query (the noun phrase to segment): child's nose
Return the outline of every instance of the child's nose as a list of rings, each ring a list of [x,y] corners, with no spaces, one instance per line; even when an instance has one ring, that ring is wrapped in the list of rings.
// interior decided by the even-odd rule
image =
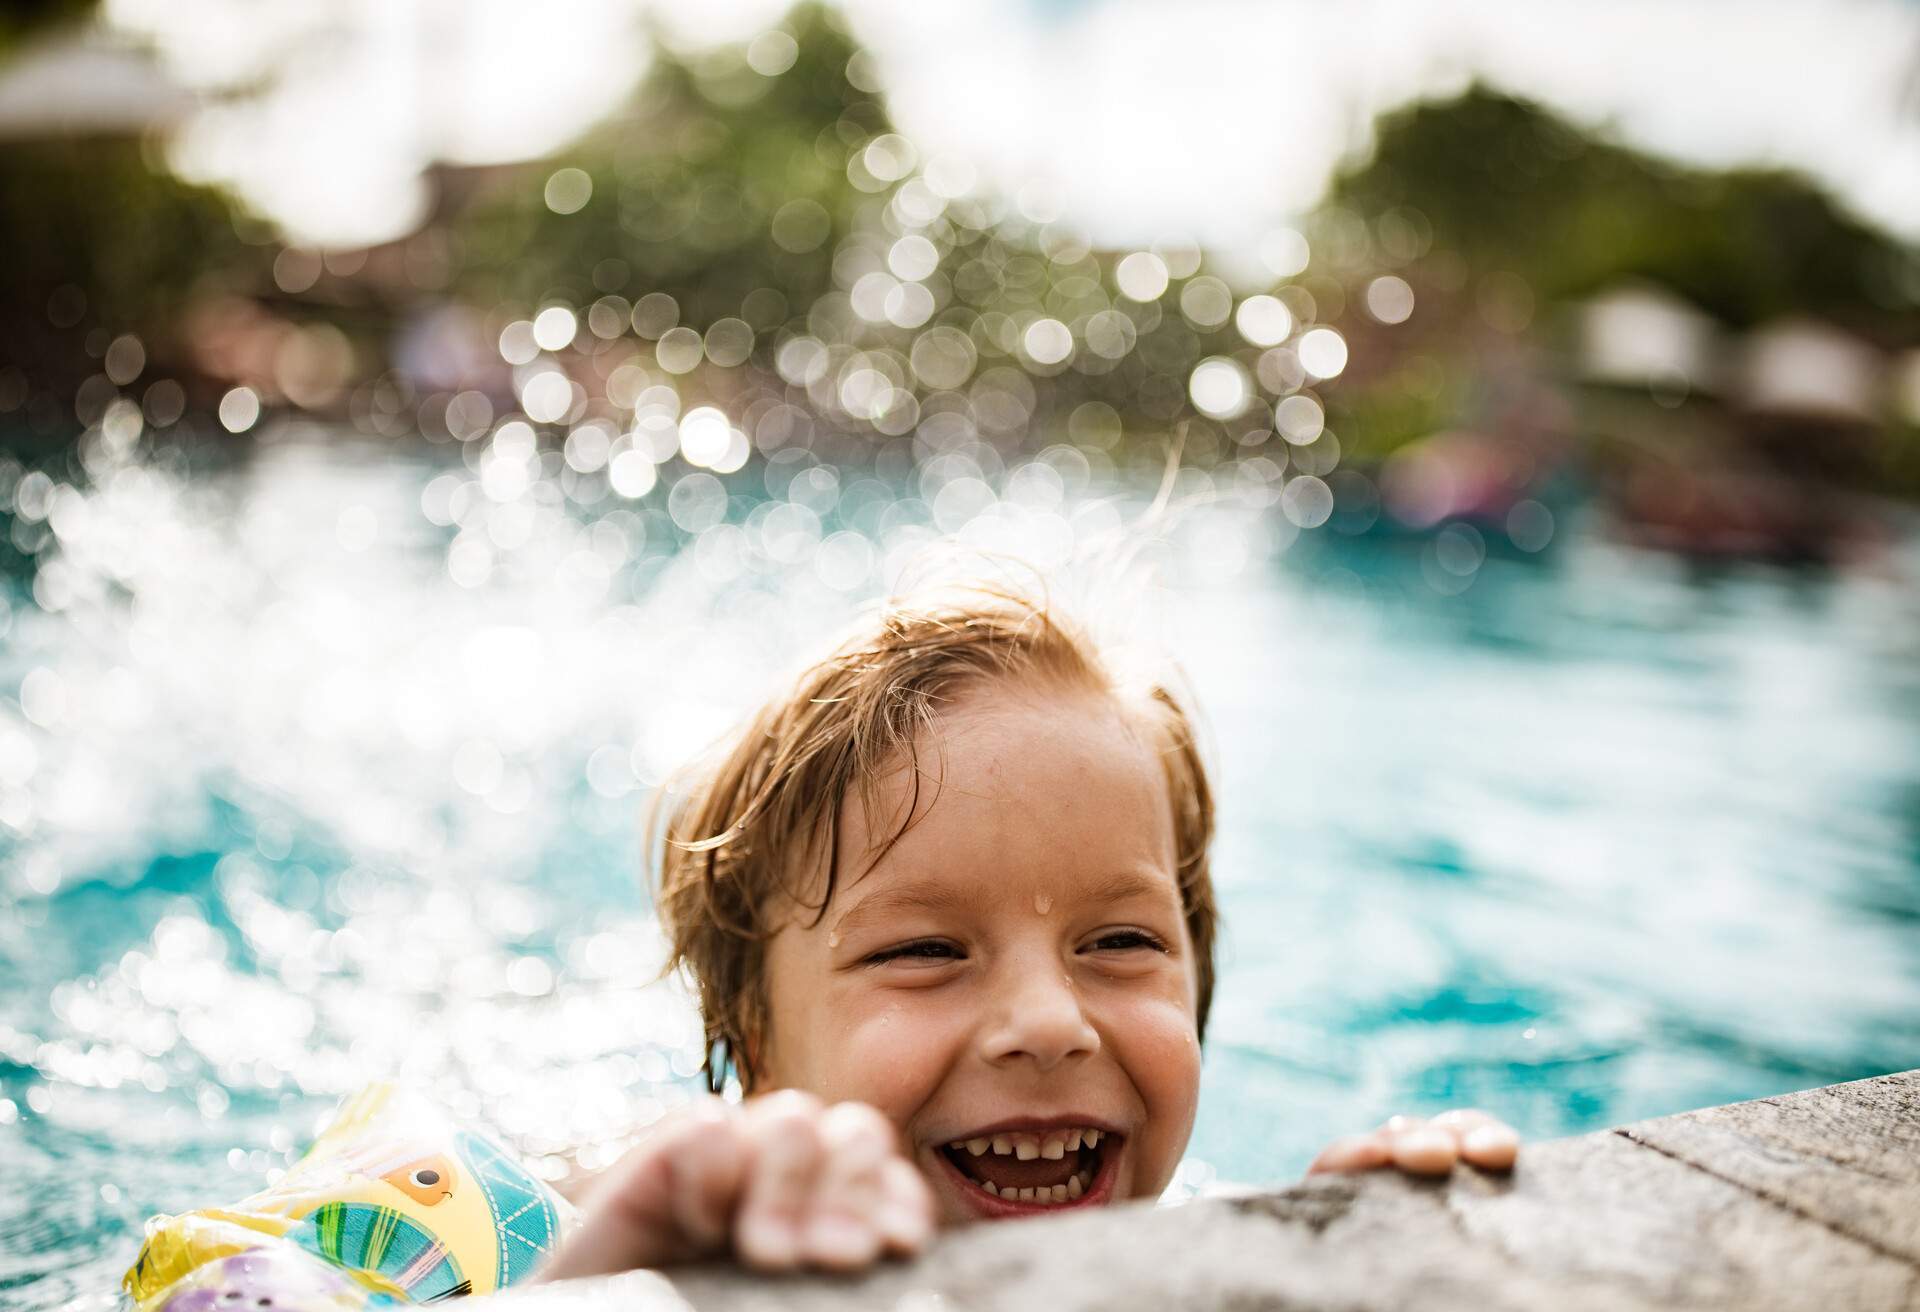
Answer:
[[[997,1064],[1027,1060],[1044,1072],[1072,1058],[1092,1054],[1101,1046],[1098,1034],[1086,1016],[1072,979],[1058,967],[1025,968],[1009,963],[993,1019],[984,1032],[984,1057]]]

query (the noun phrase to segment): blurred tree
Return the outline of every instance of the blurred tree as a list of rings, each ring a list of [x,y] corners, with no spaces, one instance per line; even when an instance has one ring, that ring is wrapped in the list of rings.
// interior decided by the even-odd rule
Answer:
[[[1582,296],[1628,276],[1659,281],[1735,328],[1787,313],[1814,313],[1887,343],[1920,341],[1920,254],[1843,212],[1815,184],[1793,173],[1756,170],[1713,172],[1690,169],[1602,140],[1533,103],[1477,86],[1452,101],[1419,104],[1382,117],[1372,158],[1342,172],[1331,191],[1334,202],[1374,216],[1402,206],[1420,212],[1432,225],[1435,245],[1463,254],[1476,274],[1508,270],[1526,279],[1541,302]]]
[[[592,191],[580,208],[564,213],[548,202],[548,169],[511,177],[507,188],[455,220],[466,255],[460,290],[479,304],[508,300],[528,305],[553,295],[580,303],[601,292],[665,290],[679,302],[682,321],[699,324],[742,314],[747,295],[762,287],[777,290],[796,310],[830,287],[834,243],[851,228],[856,208],[867,196],[850,184],[847,165],[852,150],[889,127],[879,100],[848,78],[857,48],[824,5],[808,2],[793,10],[776,31],[792,39],[756,56],[771,73],[756,71],[745,47],[727,47],[686,59],[658,41],[655,64],[630,109],[601,126],[554,163],[586,171]],[[785,319],[784,304],[771,317]]]
[[[0,59],[12,55],[24,39],[48,27],[77,23],[92,14],[96,6],[95,0],[8,0],[0,9]]]
[[[97,368],[98,351],[82,349],[90,334],[134,332],[145,338],[148,357],[164,356],[194,287],[229,277],[243,287],[260,279],[272,257],[272,248],[249,245],[236,233],[234,209],[221,192],[185,183],[151,161],[141,141],[116,135],[0,143],[0,249],[8,253],[0,265],[0,360],[60,393]]]

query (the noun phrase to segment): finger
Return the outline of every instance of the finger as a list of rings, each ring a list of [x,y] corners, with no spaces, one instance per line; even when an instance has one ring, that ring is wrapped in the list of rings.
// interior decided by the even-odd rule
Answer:
[[[1479,1109],[1466,1108],[1448,1110],[1432,1118],[1428,1124],[1445,1129],[1461,1138],[1474,1129],[1486,1125],[1499,1123],[1492,1115]]]
[[[723,1247],[747,1168],[746,1147],[730,1116],[723,1110],[702,1115],[690,1123],[669,1157],[669,1194],[674,1219],[695,1250],[710,1251]]]
[[[894,1157],[883,1164],[881,1175],[883,1202],[878,1219],[889,1252],[903,1256],[918,1253],[931,1238],[934,1228],[934,1204],[931,1190],[924,1176],[912,1163],[901,1157]]]
[[[804,1225],[802,1244],[807,1259],[830,1269],[852,1269],[870,1264],[879,1254],[885,1240],[877,1216],[884,1202],[880,1170],[894,1152],[896,1137],[893,1126],[873,1108],[857,1103],[842,1103],[829,1108],[819,1122],[824,1157]]]
[[[1359,1172],[1387,1165],[1392,1161],[1390,1142],[1385,1131],[1364,1135],[1350,1136],[1337,1140],[1321,1152],[1308,1169],[1307,1174]]]
[[[1447,1130],[1454,1135],[1460,1158],[1483,1169],[1502,1170],[1510,1169],[1517,1156],[1520,1136],[1512,1128],[1488,1113],[1475,1109],[1460,1109],[1442,1113],[1429,1123]]]
[[[736,1247],[743,1261],[773,1270],[792,1267],[800,1260],[802,1248],[801,1222],[822,1161],[818,1099],[788,1091],[767,1097],[741,1120],[751,1156],[743,1200],[735,1231]]]
[[[1496,1121],[1470,1130],[1461,1141],[1461,1156],[1470,1164],[1488,1170],[1503,1171],[1512,1169],[1517,1159],[1520,1140],[1518,1132],[1508,1125]]]
[[[608,1172],[583,1208],[584,1222],[540,1272],[543,1280],[616,1272],[639,1266],[657,1266],[689,1255],[682,1231],[686,1225],[675,1212],[676,1159],[686,1146],[726,1119],[726,1109],[715,1099],[698,1104],[664,1121]],[[701,1173],[724,1169],[724,1163],[702,1163]]]
[[[1451,1170],[1459,1154],[1459,1146],[1453,1135],[1444,1129],[1426,1125],[1421,1125],[1396,1133],[1388,1133],[1393,1164],[1404,1172],[1420,1175],[1444,1175]]]

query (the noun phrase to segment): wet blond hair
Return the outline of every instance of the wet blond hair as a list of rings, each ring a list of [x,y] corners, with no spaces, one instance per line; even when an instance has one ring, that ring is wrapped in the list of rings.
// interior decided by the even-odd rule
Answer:
[[[1193,714],[1172,676],[1127,677],[1087,632],[1054,611],[1043,597],[999,584],[978,584],[891,602],[761,709],[710,759],[684,773],[660,795],[647,848],[660,851],[655,906],[670,947],[668,970],[684,969],[693,981],[704,1021],[707,1080],[718,1092],[730,1063],[751,1090],[751,1054],[768,1021],[764,949],[794,904],[823,915],[841,876],[838,838],[842,807],[854,789],[872,816],[885,772],[904,758],[912,771],[913,793],[896,827],[868,853],[868,865],[884,856],[921,815],[918,746],[941,706],[968,689],[999,681],[1069,687],[1112,697],[1157,746],[1171,803],[1178,889],[1195,954],[1197,1026],[1203,1036],[1213,991],[1216,908],[1208,864],[1215,814]]]

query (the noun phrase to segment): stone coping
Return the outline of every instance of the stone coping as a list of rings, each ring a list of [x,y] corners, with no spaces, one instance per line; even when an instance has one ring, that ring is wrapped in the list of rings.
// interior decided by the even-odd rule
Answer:
[[[1311,1179],[1277,1192],[1158,1208],[1146,1205],[973,1228],[946,1234],[917,1262],[888,1264],[860,1277],[764,1277],[717,1265],[567,1282],[500,1295],[518,1312],[583,1307],[634,1312],[698,1309],[940,1312],[985,1309],[1055,1312],[1101,1309],[1526,1309],[1920,1309],[1920,1070],[1637,1123],[1577,1138],[1528,1144],[1510,1176],[1460,1169],[1442,1182],[1412,1181],[1389,1172]]]

